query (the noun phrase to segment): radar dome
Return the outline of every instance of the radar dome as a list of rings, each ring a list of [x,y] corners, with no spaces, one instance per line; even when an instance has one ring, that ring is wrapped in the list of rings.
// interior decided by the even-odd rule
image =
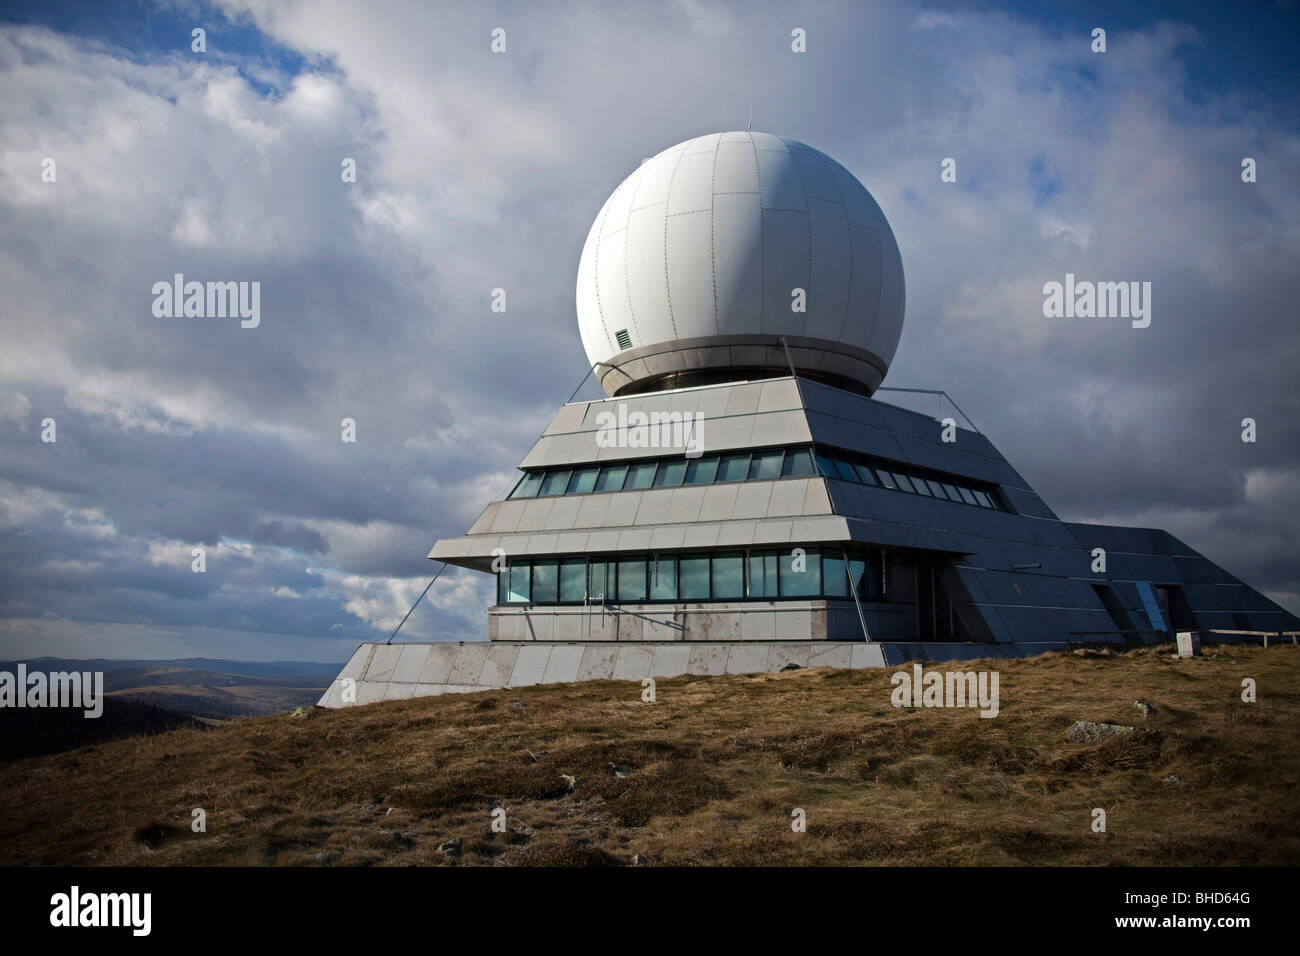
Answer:
[[[576,287],[577,314],[584,348],[607,395],[626,395],[669,388],[789,374],[791,360],[801,375],[870,395],[880,385],[897,348],[904,316],[905,289],[901,255],[889,224],[868,190],[838,162],[803,143],[764,133],[745,131],[711,134],[680,143],[643,162],[609,197],[594,221],[581,254]]]

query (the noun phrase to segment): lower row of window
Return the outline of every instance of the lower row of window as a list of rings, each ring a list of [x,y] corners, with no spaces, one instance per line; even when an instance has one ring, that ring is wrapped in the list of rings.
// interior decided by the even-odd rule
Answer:
[[[855,589],[859,600],[879,600],[884,596],[880,552],[849,551],[847,557],[839,549],[795,548],[780,550],[745,550],[667,553],[583,558],[544,558],[516,560],[498,574],[498,603],[666,602],[793,598],[851,598]]]

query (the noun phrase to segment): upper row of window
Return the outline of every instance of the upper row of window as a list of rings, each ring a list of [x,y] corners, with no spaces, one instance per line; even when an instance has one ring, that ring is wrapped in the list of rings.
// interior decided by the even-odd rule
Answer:
[[[683,456],[571,468],[553,468],[526,472],[508,497],[513,499],[633,490],[821,475],[985,508],[1001,509],[991,490],[899,464],[816,446],[802,446],[708,455],[689,460]]]
[[[628,490],[790,477],[808,477],[816,474],[810,448],[806,447],[749,451],[687,459],[679,455],[675,457],[569,469],[562,468],[527,472],[508,497],[519,498]]]
[[[861,456],[819,448],[815,452],[818,469],[824,476],[862,483],[924,496],[991,509],[1002,510],[991,492],[961,481],[893,463],[884,463]]]

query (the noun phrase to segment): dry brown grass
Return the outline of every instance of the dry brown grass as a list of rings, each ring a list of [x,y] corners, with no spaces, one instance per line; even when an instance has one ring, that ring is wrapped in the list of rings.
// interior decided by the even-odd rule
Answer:
[[[1295,864],[1300,861],[1300,830],[1294,796],[1300,777],[1300,647],[1210,649],[1206,657],[1179,662],[1166,650],[961,665],[1000,670],[1002,713],[989,721],[972,710],[901,710],[890,706],[890,671],[803,670],[771,675],[661,680],[656,705],[642,703],[637,683],[604,682],[495,691],[249,720],[209,731],[181,730],[0,766],[0,864],[408,864],[623,865],[637,853],[660,864],[1137,864]],[[1076,718],[1135,725],[1142,731],[1092,746],[1067,744],[1063,734]],[[508,833],[491,833],[491,811],[500,805],[508,812]],[[1240,702],[1241,678],[1258,681],[1259,703]],[[789,814],[797,806],[807,811],[808,832],[792,833]],[[1093,807],[1107,810],[1108,833],[1090,832]],[[460,857],[448,858],[437,847],[454,836],[463,840]],[[207,810],[207,833],[190,832],[194,807]],[[1139,698],[1155,703],[1158,712],[1144,720],[1132,705]],[[561,774],[583,779],[573,791]]]

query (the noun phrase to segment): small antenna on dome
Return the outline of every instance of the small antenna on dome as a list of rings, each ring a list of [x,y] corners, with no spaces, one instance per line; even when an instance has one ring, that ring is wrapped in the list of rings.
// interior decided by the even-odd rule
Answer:
[[[752,131],[752,104],[749,109],[749,117],[747,125],[747,131]]]

